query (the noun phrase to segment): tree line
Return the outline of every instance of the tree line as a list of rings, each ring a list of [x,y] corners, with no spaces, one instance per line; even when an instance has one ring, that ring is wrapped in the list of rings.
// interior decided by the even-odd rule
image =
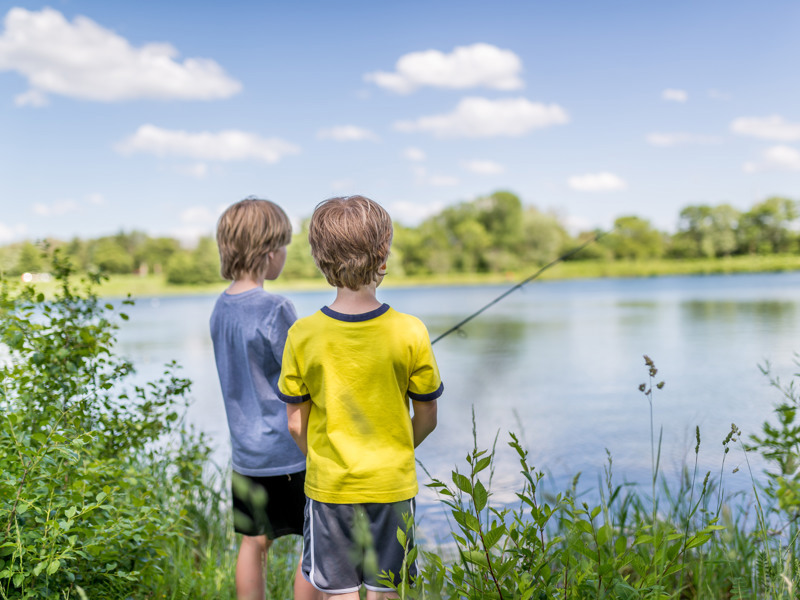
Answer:
[[[393,276],[421,276],[451,273],[485,273],[512,272],[551,261],[599,232],[591,230],[572,237],[557,215],[524,205],[518,196],[508,191],[500,191],[450,206],[415,227],[409,227],[396,223],[390,263]],[[754,204],[748,211],[741,211],[728,204],[687,206],[679,213],[676,232],[671,234],[658,230],[647,220],[634,215],[622,216],[615,220],[614,228],[598,241],[573,256],[569,260],[626,260],[716,258],[738,255],[758,255],[800,252],[799,201],[775,196]],[[178,240],[168,237],[151,237],[142,232],[134,231],[94,239],[46,240],[51,247],[60,247],[79,271],[98,269],[110,274],[164,274],[168,282],[176,284],[198,284],[219,282],[219,260],[214,237],[201,237],[193,248],[183,248]],[[37,244],[28,241],[0,247],[0,271],[8,275],[45,272],[50,267]],[[320,277],[311,257],[307,239],[308,218],[290,244],[283,276],[290,280]]]

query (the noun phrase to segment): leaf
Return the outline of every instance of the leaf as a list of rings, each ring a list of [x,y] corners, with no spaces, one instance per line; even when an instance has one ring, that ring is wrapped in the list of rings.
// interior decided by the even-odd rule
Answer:
[[[506,532],[506,528],[504,524],[501,524],[488,531],[484,537],[485,543],[488,548],[492,548],[502,537]]]
[[[71,506],[65,511],[65,515],[70,519],[74,517],[77,512],[77,507],[73,506]]]
[[[487,503],[488,499],[488,493],[486,489],[479,479],[475,484],[473,496],[475,507],[478,512],[482,511],[485,507]]]
[[[484,553],[477,550],[463,551],[462,555],[465,561],[479,566],[488,569],[488,562],[486,557]]]
[[[51,561],[47,568],[47,574],[49,575],[53,575],[60,567],[61,562],[57,559],[54,559],[56,560]]]
[[[453,511],[453,517],[457,523],[466,529],[477,532],[481,530],[481,525],[476,516],[471,513],[460,511]]]
[[[484,457],[479,460],[473,469],[473,473],[476,474],[488,467],[491,463],[491,457]]]
[[[452,475],[452,479],[458,488],[465,493],[470,494],[472,493],[472,487],[469,479],[465,476],[453,470]]]
[[[696,547],[700,546],[704,544],[710,540],[712,536],[711,534],[698,534],[691,538],[688,542],[686,546],[686,550]]]

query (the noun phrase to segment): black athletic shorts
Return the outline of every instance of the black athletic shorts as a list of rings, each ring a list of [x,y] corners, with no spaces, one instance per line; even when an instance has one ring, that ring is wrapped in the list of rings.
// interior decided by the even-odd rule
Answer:
[[[305,498],[304,490],[305,470],[294,474],[266,477],[249,476],[232,472],[232,498],[235,532],[250,536],[266,535],[268,539],[273,540],[283,536],[292,534],[303,535],[303,529]]]

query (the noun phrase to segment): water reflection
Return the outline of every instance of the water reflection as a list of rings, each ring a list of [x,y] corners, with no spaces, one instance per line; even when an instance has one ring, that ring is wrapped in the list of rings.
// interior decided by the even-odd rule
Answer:
[[[649,405],[637,387],[647,379],[642,354],[653,357],[667,386],[654,397],[655,424],[665,430],[662,463],[669,474],[677,477],[687,455],[693,455],[695,425],[701,427],[700,471],[720,472],[721,442],[734,422],[747,434],[757,432],[771,413],[775,393],[756,366],[768,359],[780,375],[795,373],[792,361],[799,337],[800,273],[744,276],[681,277],[653,279],[540,282],[510,296],[465,326],[463,335],[453,334],[436,343],[435,350],[445,385],[437,431],[420,447],[418,455],[433,476],[446,480],[472,447],[472,411],[474,407],[479,447],[490,448],[499,432],[494,498],[513,500],[518,478],[518,460],[507,444],[509,430],[518,432],[530,452],[531,462],[551,475],[544,488],[561,492],[580,470],[585,484],[592,488],[606,461],[606,447],[612,453],[617,481],[646,482],[650,471]],[[123,353],[134,361],[143,381],[161,373],[163,364],[173,359],[184,365],[183,374],[194,381],[190,419],[219,445],[216,459],[226,464],[229,454],[228,434],[207,328],[215,297],[140,299],[119,335]],[[505,287],[380,289],[379,297],[401,311],[419,316],[434,338],[507,289]],[[302,317],[333,300],[333,292],[288,293]],[[419,515],[435,529],[441,525],[441,509],[430,492],[422,490]],[[749,489],[750,483],[744,468],[727,482],[728,489]],[[726,462],[732,470],[742,462],[732,451]]]
[[[797,302],[770,300],[751,302],[719,301],[704,301],[694,300],[682,303],[682,308],[686,314],[687,319],[706,322],[714,320],[731,321],[744,318],[749,319],[757,319],[761,322],[784,325],[796,322]]]

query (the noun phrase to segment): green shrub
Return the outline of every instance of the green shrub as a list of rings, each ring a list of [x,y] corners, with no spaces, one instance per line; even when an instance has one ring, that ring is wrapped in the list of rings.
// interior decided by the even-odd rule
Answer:
[[[182,423],[190,382],[179,376],[177,364],[167,365],[161,378],[143,385],[131,385],[132,365],[113,353],[117,319],[128,319],[110,304],[102,304],[91,290],[100,278],[90,278],[77,293],[71,281],[72,267],[56,251],[52,257],[53,272],[61,287],[51,301],[28,286],[16,291],[3,282],[0,292],[0,341],[6,350],[0,369],[0,598],[76,598],[81,590],[91,590],[91,598],[124,598],[135,591],[140,594],[169,568],[169,553],[177,540],[191,547],[199,534],[192,512],[213,502],[213,493],[202,485],[202,471],[210,453],[206,441]]]

